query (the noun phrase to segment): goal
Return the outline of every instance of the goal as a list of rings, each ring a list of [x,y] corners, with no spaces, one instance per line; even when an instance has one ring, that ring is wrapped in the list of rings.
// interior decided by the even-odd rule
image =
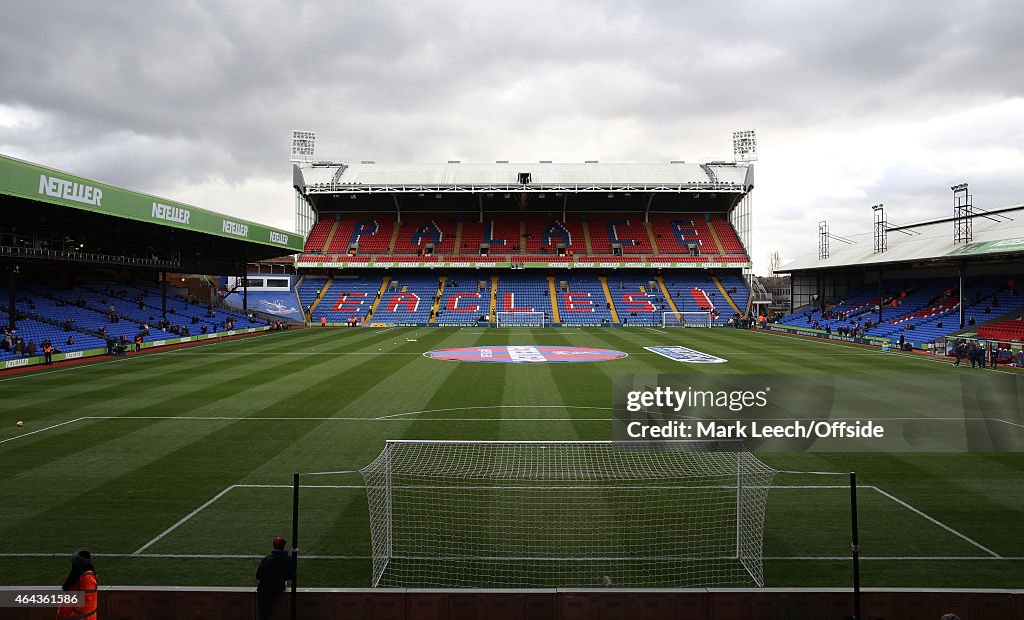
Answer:
[[[496,314],[496,327],[545,327],[546,323],[545,312],[523,311],[515,312],[499,311]]]
[[[712,320],[710,312],[703,311],[701,312],[662,312],[662,327],[712,327]]]
[[[374,587],[597,587],[605,576],[622,587],[763,587],[762,550],[765,504],[775,471],[744,450],[740,442],[664,441],[633,446],[606,442],[389,441],[381,454],[363,470],[369,507]]]

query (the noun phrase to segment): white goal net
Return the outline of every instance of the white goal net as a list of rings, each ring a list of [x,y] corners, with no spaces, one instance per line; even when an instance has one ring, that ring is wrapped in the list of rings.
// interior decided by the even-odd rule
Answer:
[[[662,312],[662,327],[712,327],[712,317],[710,312]]]
[[[512,312],[500,311],[496,313],[496,323],[497,327],[544,327],[546,323],[545,312],[539,312],[528,311]]]
[[[369,504],[374,587],[597,587],[605,576],[621,587],[712,587],[763,586],[762,550],[765,504],[775,471],[744,450],[740,442],[664,441],[633,448],[607,442],[389,441],[379,457],[363,470]]]

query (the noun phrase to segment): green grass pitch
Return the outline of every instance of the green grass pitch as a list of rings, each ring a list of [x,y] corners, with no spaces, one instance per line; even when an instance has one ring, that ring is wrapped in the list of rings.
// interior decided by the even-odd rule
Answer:
[[[383,330],[308,329],[208,344],[17,375],[0,375],[0,584],[56,584],[66,575],[68,554],[81,547],[94,551],[103,584],[253,586],[255,566],[275,535],[290,536],[292,472],[356,470],[374,460],[388,439],[609,440],[612,378],[619,374],[754,373],[787,374],[847,373],[862,376],[867,389],[858,398],[876,420],[929,397],[891,377],[950,375],[969,372],[929,358],[786,336],[728,330],[400,328]],[[918,587],[1020,587],[1024,573],[1024,453],[816,453],[759,453],[764,462],[780,470],[859,472],[863,584],[867,586]],[[844,586],[850,582],[848,492],[845,477],[781,474],[768,500],[764,549],[767,586]],[[370,581],[368,514],[361,476],[346,474],[303,478],[301,586],[366,587]],[[573,364],[486,364],[431,360],[421,354],[438,348],[512,344],[564,345],[617,349],[630,355],[615,361]],[[645,346],[680,344],[730,360],[718,365],[686,365],[646,352]]]

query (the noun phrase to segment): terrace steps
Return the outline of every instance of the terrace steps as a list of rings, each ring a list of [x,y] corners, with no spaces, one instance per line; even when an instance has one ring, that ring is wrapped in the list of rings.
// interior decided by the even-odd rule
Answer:
[[[746,312],[741,311],[735,303],[717,276],[712,276],[712,279],[722,296],[731,307],[736,314],[743,316]]]
[[[616,309],[614,301],[607,282],[607,277],[602,274],[599,278],[605,297],[609,309],[614,322],[618,324],[621,322]]]

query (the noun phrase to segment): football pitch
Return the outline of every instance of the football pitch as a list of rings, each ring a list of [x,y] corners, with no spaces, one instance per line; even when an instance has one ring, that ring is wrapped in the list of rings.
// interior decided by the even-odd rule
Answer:
[[[256,565],[276,535],[290,538],[292,472],[353,472],[372,462],[389,439],[482,440],[610,440],[612,381],[620,375],[714,373],[790,375],[796,379],[831,373],[856,376],[864,388],[858,400],[869,418],[942,415],[941,405],[907,378],[952,378],[971,371],[933,358],[782,335],[719,329],[521,329],[449,328],[326,329],[313,328],[185,347],[0,377],[0,540],[0,585],[58,584],[65,576],[70,552],[89,548],[105,585],[252,586]],[[788,472],[833,472],[837,475],[782,473],[776,476],[767,504],[764,550],[767,587],[843,587],[851,581],[848,471],[858,472],[862,584],[880,587],[1019,587],[1024,577],[1024,453],[774,452],[757,454],[769,467]],[[369,520],[363,479],[357,472],[302,477],[300,586],[305,587],[368,587],[371,579]],[[475,363],[429,359],[423,353],[444,348],[515,345],[592,347],[626,352],[622,359],[581,363]],[[643,348],[677,344],[729,360],[721,364],[680,364]],[[1023,393],[1024,376],[1007,370],[1007,374]],[[1019,420],[1003,420],[1008,432],[1019,432]]]

